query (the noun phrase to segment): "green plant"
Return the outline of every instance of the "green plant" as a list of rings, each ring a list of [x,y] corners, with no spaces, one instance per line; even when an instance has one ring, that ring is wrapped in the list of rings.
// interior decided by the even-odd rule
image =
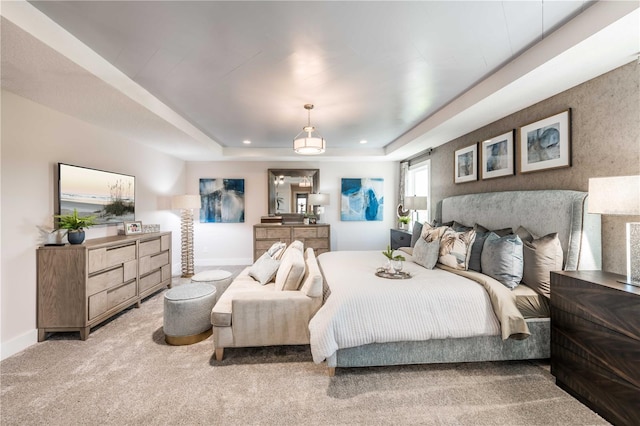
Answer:
[[[400,216],[398,220],[401,223],[405,224],[409,224],[410,220],[410,216]]]
[[[405,261],[405,257],[401,255],[398,255],[394,256],[394,249],[393,251],[389,245],[388,244],[387,249],[387,250],[382,252],[382,254],[386,256],[389,260],[404,261]]]
[[[55,215],[54,218],[58,219],[58,227],[61,229],[66,229],[69,231],[76,231],[83,230],[83,228],[92,226],[96,224],[95,220],[97,216],[91,216],[79,217],[77,210],[75,208],[72,214],[64,215]]]

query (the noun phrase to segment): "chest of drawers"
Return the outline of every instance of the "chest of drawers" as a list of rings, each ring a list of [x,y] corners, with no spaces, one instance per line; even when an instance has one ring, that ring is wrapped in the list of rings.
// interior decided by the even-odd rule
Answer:
[[[330,225],[326,224],[305,225],[258,224],[254,226],[254,241],[253,245],[254,249],[254,261],[264,253],[274,242],[283,242],[289,245],[292,241],[299,240],[304,244],[305,249],[310,247],[314,249],[316,256],[322,253],[330,251]]]

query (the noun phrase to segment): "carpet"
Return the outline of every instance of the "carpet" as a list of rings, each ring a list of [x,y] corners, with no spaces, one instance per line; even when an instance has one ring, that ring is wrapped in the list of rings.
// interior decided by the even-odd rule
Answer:
[[[313,364],[309,346],[226,349],[223,362],[214,361],[212,338],[190,346],[170,346],[165,343],[162,328],[164,290],[149,297],[140,308],[131,308],[92,331],[88,340],[80,342],[78,333],[59,333],[0,363],[0,418],[2,425],[125,425],[130,424],[241,425],[336,425],[357,424],[493,425],[604,425],[605,421],[555,385],[547,364],[532,362],[492,362],[346,369],[338,369],[335,377],[328,377],[325,365]],[[181,285],[185,280],[175,279],[173,284]]]

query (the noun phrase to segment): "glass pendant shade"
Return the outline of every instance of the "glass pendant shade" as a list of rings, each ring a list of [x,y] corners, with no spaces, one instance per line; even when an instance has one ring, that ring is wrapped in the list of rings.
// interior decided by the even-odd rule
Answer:
[[[298,135],[294,139],[293,144],[293,148],[296,153],[304,155],[314,155],[324,153],[326,146],[324,138],[316,131],[315,127],[310,125],[310,111],[314,106],[311,104],[307,104],[303,107],[308,110],[308,123]]]

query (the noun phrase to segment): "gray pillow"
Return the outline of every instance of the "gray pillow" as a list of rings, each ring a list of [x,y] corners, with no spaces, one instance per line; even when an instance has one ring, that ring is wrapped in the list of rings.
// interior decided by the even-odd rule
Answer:
[[[272,258],[266,251],[261,257],[257,259],[255,263],[251,266],[248,272],[248,275],[257,281],[262,285],[269,283],[273,279],[277,272],[281,261]]]
[[[468,269],[473,271],[482,272],[481,263],[481,255],[485,240],[491,232],[476,232],[476,236],[470,252]]]
[[[550,271],[561,271],[563,267],[563,251],[557,233],[553,233],[529,242],[525,241],[523,249],[524,269],[522,282],[538,293],[550,299]]]
[[[410,247],[415,247],[416,242],[420,239],[423,226],[421,222],[415,221],[413,227],[411,242]]]
[[[517,235],[512,234],[500,237],[492,231],[485,240],[481,256],[481,263],[482,273],[496,279],[510,289],[516,288],[522,279],[523,273],[523,244],[521,239]]]
[[[418,238],[414,247],[413,252],[413,261],[418,264],[428,269],[433,269],[437,262],[439,256],[439,252],[440,240],[435,240],[428,243],[422,238]]]

